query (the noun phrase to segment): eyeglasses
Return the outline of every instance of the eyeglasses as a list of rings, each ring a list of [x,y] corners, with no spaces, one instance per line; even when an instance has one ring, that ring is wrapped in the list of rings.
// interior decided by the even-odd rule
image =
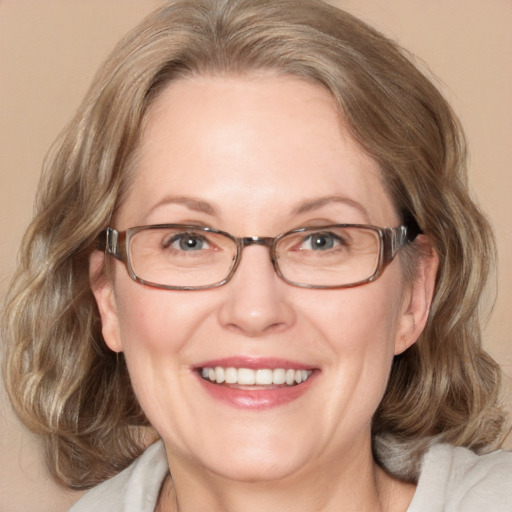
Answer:
[[[403,246],[414,241],[420,231],[417,224],[383,228],[370,225],[348,224],[327,225],[295,229],[274,237],[248,237],[238,238],[228,233],[208,227],[179,224],[165,224],[133,227],[121,232],[109,227],[103,234],[102,249],[124,263],[132,279],[142,284],[157,288],[172,290],[196,290],[212,288],[226,284],[233,276],[241,260],[243,248],[250,245],[261,245],[269,248],[270,256],[275,271],[280,278],[291,285],[305,288],[326,289],[354,287],[376,280]]]

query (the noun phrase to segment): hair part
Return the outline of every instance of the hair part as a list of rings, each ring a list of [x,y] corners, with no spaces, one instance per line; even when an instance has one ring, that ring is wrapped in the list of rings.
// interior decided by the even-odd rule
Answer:
[[[172,80],[199,75],[246,75],[268,71],[295,76],[327,88],[337,101],[343,121],[363,150],[379,164],[397,211],[412,213],[438,254],[440,263],[435,294],[427,327],[416,344],[395,359],[387,390],[373,421],[375,458],[396,476],[415,480],[422,454],[433,440],[484,450],[498,440],[505,419],[498,405],[499,366],[482,350],[477,306],[495,251],[489,224],[469,196],[466,183],[466,154],[464,138],[456,117],[437,89],[421,74],[397,45],[352,16],[316,0],[179,0],[165,4],[120,42],[95,79],[73,121],[62,134],[45,163],[34,218],[22,242],[21,257],[6,304],[3,323],[5,345],[4,378],[13,406],[26,425],[44,438],[50,471],[60,483],[73,488],[86,488],[103,481],[127,466],[144,448],[148,440],[140,427],[149,425],[132,391],[123,355],[111,352],[103,341],[99,316],[89,282],[89,257],[96,248],[97,235],[110,223],[130,186],[145,115],[156,97]]]

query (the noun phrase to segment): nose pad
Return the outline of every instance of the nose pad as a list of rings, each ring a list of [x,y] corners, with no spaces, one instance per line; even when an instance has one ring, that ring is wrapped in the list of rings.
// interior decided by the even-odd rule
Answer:
[[[245,247],[238,267],[233,277],[225,286],[226,298],[219,311],[219,319],[222,325],[232,330],[236,330],[247,336],[253,337],[276,331],[281,331],[292,325],[295,320],[295,313],[287,297],[290,287],[279,278],[274,269],[267,247],[255,245],[253,246]]]

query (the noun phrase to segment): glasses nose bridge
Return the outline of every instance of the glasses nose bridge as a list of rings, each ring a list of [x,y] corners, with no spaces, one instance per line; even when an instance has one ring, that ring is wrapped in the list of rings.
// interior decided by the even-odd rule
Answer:
[[[265,237],[254,236],[250,237],[244,237],[239,239],[240,249],[242,249],[247,246],[252,245],[261,245],[269,248],[270,249],[272,248],[275,238],[271,237]]]
[[[270,237],[250,236],[252,237],[243,237],[237,239],[238,247],[238,255],[236,268],[240,262],[242,258],[242,253],[244,248],[248,246],[255,245],[263,246],[269,248],[269,256],[272,264],[275,270],[277,271],[275,258],[273,253],[274,245],[276,238]]]

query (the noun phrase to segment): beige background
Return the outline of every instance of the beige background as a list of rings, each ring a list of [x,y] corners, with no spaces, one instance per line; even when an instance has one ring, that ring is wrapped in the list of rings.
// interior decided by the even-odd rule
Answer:
[[[512,382],[512,193],[512,0],[332,0],[398,40],[428,65],[465,125],[471,149],[470,182],[480,202],[493,221],[498,236],[500,259],[497,301],[485,331],[487,348],[503,367],[508,385]],[[6,283],[14,267],[17,248],[23,231],[30,219],[33,198],[43,157],[51,143],[75,110],[95,71],[119,37],[160,2],[152,0],[0,0],[0,298],[5,291]],[[55,512],[63,510],[77,497],[55,487],[45,475],[38,453],[36,440],[19,426],[9,409],[4,397],[0,392],[0,512]]]

